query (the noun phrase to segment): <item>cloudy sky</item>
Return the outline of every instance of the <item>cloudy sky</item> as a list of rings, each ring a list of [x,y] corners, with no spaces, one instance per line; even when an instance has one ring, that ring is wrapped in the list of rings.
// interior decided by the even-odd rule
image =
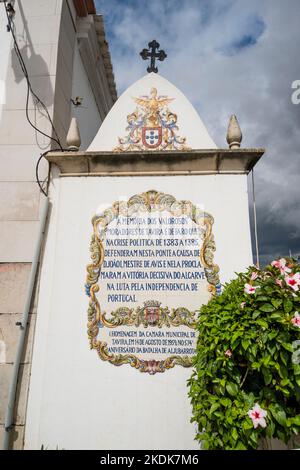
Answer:
[[[255,168],[255,178],[259,241],[261,262],[265,263],[277,255],[300,254],[300,105],[291,104],[292,81],[300,80],[300,0],[294,0],[124,0],[96,0],[98,13],[103,13],[119,95],[131,84],[145,74],[147,64],[139,58],[139,53],[154,37],[168,54],[167,61],[158,64],[160,73],[181,89],[195,106],[213,138],[219,147],[228,147],[225,138],[229,116],[236,113],[243,131],[243,147],[266,147],[266,153]]]

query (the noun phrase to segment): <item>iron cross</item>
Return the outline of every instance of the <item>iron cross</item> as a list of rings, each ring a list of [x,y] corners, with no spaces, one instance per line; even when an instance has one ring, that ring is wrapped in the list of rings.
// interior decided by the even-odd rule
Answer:
[[[158,42],[156,40],[152,40],[154,41],[148,43],[149,50],[145,48],[140,53],[141,56],[143,60],[147,60],[149,58],[151,59],[150,66],[147,67],[147,69],[148,73],[152,72],[157,73],[158,69],[155,65],[155,59],[159,59],[157,60],[162,61],[167,57],[167,54],[162,50],[158,50],[160,46]]]

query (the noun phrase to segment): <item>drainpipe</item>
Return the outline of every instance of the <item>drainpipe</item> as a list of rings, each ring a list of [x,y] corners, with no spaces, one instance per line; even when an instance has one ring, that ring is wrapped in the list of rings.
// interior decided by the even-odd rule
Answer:
[[[10,433],[13,428],[14,414],[17,384],[21,360],[23,355],[28,323],[28,319],[31,303],[32,295],[34,287],[37,269],[39,261],[40,253],[45,231],[45,228],[48,211],[49,201],[47,197],[43,197],[42,202],[42,212],[40,221],[38,238],[36,243],[27,290],[25,305],[21,322],[15,324],[20,327],[20,331],[18,340],[16,356],[13,366],[13,370],[9,390],[7,408],[6,406],[5,424],[4,437],[2,446],[2,450],[8,450],[10,441]]]

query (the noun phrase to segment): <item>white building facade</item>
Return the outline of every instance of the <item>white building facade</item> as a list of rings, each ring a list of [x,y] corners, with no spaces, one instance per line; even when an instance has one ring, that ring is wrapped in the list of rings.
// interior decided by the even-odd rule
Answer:
[[[28,281],[40,224],[42,194],[36,182],[36,164],[40,155],[47,150],[57,148],[57,144],[31,127],[26,117],[26,107],[30,122],[46,135],[59,139],[62,147],[66,148],[66,138],[71,118],[76,116],[80,126],[82,139],[82,149],[87,149],[100,125],[116,99],[116,91],[108,47],[104,31],[103,18],[96,14],[94,2],[87,0],[31,0],[10,2],[15,12],[11,18],[13,29],[32,89],[44,104],[44,109],[29,92],[28,106],[26,106],[27,82],[18,59],[11,32],[7,30],[8,20],[4,2],[0,2],[0,40],[1,44],[0,97],[0,226],[1,233],[0,252],[0,277],[1,281],[0,308],[0,439],[2,439],[9,388],[15,357],[17,340],[20,328],[16,324],[22,317]],[[30,311],[26,350],[21,360],[14,420],[14,426],[10,433],[10,447],[17,449],[23,448],[27,401],[36,313],[36,303],[33,299]],[[48,162],[43,159],[39,167],[39,180],[44,183],[48,175]],[[81,104],[76,107],[76,96],[81,98]],[[37,280],[36,295],[39,290]],[[54,131],[49,118],[53,121]]]

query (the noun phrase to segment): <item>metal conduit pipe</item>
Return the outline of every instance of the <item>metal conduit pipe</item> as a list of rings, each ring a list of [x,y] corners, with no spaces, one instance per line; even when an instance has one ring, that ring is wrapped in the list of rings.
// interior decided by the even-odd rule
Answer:
[[[17,383],[18,379],[20,365],[24,350],[26,334],[27,333],[28,319],[33,291],[34,287],[37,269],[39,261],[40,253],[44,235],[47,216],[48,213],[49,201],[47,197],[43,197],[42,202],[42,207],[38,238],[36,243],[27,290],[25,304],[21,322],[16,324],[20,327],[16,356],[13,366],[12,375],[9,390],[7,408],[6,406],[5,425],[4,436],[2,446],[2,450],[8,450],[10,441],[10,433],[13,427],[15,402],[16,398]]]
[[[252,191],[253,205],[254,225],[255,244],[256,246],[256,264],[258,269],[260,269],[259,249],[258,238],[257,222],[256,203],[255,191],[254,176],[254,169],[252,169]]]

